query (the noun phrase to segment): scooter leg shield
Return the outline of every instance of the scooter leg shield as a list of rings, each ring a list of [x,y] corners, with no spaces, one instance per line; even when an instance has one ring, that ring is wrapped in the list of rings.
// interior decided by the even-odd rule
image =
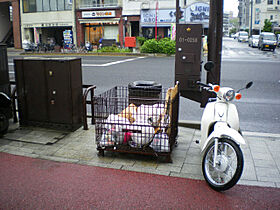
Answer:
[[[240,134],[240,133],[233,129],[229,127],[228,126],[226,123],[217,123],[214,128],[214,130],[209,136],[205,142],[204,146],[203,144],[202,152],[204,152],[205,148],[216,138],[220,138],[225,137],[231,139],[239,145],[242,144],[246,144],[245,140],[244,139]]]

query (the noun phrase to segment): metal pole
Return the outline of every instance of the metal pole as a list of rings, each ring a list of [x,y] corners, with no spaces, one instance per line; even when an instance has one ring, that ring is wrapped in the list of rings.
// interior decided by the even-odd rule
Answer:
[[[215,64],[215,66],[211,73],[207,73],[207,83],[211,83],[220,84],[221,59],[222,49],[223,24],[223,0],[210,0],[210,14],[208,40],[208,61],[213,61]]]
[[[252,22],[253,16],[253,0],[250,1],[251,7],[251,12],[250,25],[250,36],[252,36],[252,32],[253,28],[252,29],[252,24],[253,20]]]
[[[179,4],[179,0],[176,0],[176,24],[180,23],[179,22],[180,16],[179,18],[180,14],[180,9]]]
[[[156,15],[155,20],[155,40],[157,40],[157,24],[158,10],[158,0],[156,3],[156,13],[155,17]]]

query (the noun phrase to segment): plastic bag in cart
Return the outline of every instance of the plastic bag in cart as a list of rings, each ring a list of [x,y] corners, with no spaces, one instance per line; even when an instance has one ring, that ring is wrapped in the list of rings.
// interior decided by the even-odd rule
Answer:
[[[150,145],[151,149],[152,147],[155,152],[170,152],[170,148],[168,135],[165,133],[159,133],[155,135],[153,140],[151,144]]]

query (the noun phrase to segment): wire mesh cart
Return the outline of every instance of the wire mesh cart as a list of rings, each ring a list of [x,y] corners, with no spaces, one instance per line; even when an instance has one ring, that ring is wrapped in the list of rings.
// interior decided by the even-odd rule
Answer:
[[[142,91],[138,91],[135,95],[135,89],[128,87],[123,87],[117,86],[99,95],[94,98],[95,105],[94,109],[94,113],[96,125],[96,137],[97,149],[100,155],[104,156],[104,151],[109,151],[127,153],[132,153],[157,156],[165,156],[168,162],[172,162],[171,157],[172,148],[176,143],[176,139],[178,131],[178,111],[179,101],[178,84],[177,86],[167,89],[162,88],[158,89],[149,88]]]

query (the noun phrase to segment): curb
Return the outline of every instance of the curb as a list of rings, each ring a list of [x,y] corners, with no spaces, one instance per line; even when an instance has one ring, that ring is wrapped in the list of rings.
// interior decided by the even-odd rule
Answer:
[[[269,138],[280,138],[280,134],[272,133],[253,132],[249,131],[242,131],[243,135],[246,136],[264,137]],[[200,121],[194,121],[182,120],[178,122],[178,126],[188,128],[201,130],[200,129],[201,126]]]
[[[154,53],[155,54],[141,53],[105,53],[107,52],[99,53],[62,53],[58,52],[48,53],[33,53],[23,52],[19,55],[23,55],[40,56],[135,56],[140,57],[144,56],[149,57],[173,57],[176,55],[170,55]]]
[[[178,122],[178,126],[183,127],[189,128],[196,129],[200,130],[201,124],[200,126],[200,121],[192,121],[182,120]]]

